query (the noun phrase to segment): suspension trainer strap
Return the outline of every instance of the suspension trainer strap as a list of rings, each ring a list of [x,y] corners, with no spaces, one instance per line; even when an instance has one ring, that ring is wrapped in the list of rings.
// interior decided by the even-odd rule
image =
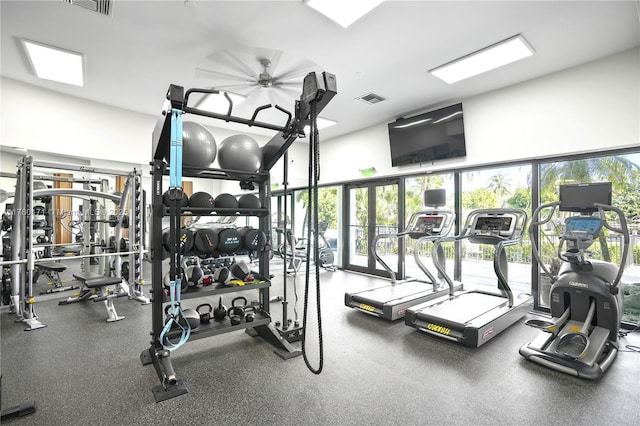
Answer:
[[[190,338],[191,328],[180,305],[180,299],[182,288],[181,255],[178,246],[180,242],[180,201],[182,197],[182,117],[183,111],[172,108],[171,125],[170,158],[170,184],[169,188],[170,210],[170,235],[169,241],[170,249],[170,307],[167,320],[160,335],[160,341],[165,349],[172,351],[183,345]],[[168,334],[172,329],[180,331],[180,338],[174,343],[169,339]]]
[[[323,341],[321,315],[320,282],[320,270],[318,258],[319,253],[318,242],[318,191],[319,169],[319,140],[317,126],[317,118],[316,103],[312,102],[310,108],[309,164],[308,192],[307,215],[307,246],[305,276],[305,290],[303,320],[302,345],[302,352],[305,363],[308,369],[315,374],[320,374],[323,368]],[[318,335],[319,359],[318,367],[314,368],[309,361],[306,350],[306,342],[307,334],[306,330],[307,322],[309,290],[310,280],[310,259],[311,249],[313,249],[313,256],[315,269],[316,300]],[[313,230],[313,241],[312,238],[312,228]]]

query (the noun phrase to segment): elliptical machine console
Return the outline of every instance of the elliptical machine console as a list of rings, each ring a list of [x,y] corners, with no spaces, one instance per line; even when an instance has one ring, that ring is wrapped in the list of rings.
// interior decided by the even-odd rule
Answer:
[[[612,363],[618,351],[618,335],[622,310],[622,295],[618,288],[623,272],[629,244],[629,235],[624,214],[611,205],[611,183],[597,183],[593,184],[565,185],[560,187],[560,201],[541,205],[534,212],[530,230],[534,256],[541,268],[552,280],[553,284],[550,291],[550,301],[551,319],[531,318],[525,324],[543,331],[533,340],[519,349],[520,354],[527,359],[558,371],[586,379],[599,379]],[[564,218],[564,229],[558,242],[557,257],[563,262],[555,277],[541,259],[540,249],[536,247],[534,238],[539,227],[551,221],[555,211],[575,212],[579,214]],[[621,235],[621,255],[619,264],[590,258],[589,248],[600,239],[603,229]],[[612,224],[607,218],[607,211],[616,214],[619,225]],[[547,216],[542,221],[539,216],[543,210],[548,210]]]

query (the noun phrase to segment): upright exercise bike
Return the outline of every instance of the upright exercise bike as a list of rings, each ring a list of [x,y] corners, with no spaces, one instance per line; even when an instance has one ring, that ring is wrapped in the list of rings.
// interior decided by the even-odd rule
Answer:
[[[543,330],[536,338],[519,349],[520,354],[529,360],[558,371],[585,379],[596,380],[610,367],[618,352],[618,335],[622,312],[622,296],[619,287],[629,246],[629,235],[624,214],[611,205],[611,183],[567,185],[560,186],[560,201],[542,205],[535,210],[530,228],[533,253],[543,271],[552,278],[553,283],[550,292],[551,319],[535,318],[529,319],[525,324]],[[560,237],[557,254],[562,263],[559,271],[555,277],[541,259],[540,250],[535,245],[534,236],[540,226],[550,221],[556,211],[575,212],[579,215],[567,216],[564,221],[564,230]],[[593,243],[601,239],[603,228],[622,236],[622,249],[619,263],[590,259],[588,250]],[[606,212],[614,212],[620,225],[615,225],[607,219]],[[544,220],[539,219],[541,210],[550,209]]]

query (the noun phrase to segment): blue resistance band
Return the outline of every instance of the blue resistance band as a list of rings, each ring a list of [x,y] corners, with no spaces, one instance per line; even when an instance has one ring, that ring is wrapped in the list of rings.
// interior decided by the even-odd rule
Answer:
[[[170,281],[170,320],[166,322],[160,335],[160,341],[164,348],[170,351],[177,349],[185,343],[189,339],[191,332],[191,328],[180,305],[180,297],[182,288],[181,278],[178,276]],[[183,110],[172,109],[171,113],[170,168],[170,191],[174,191],[181,190],[182,184],[182,118]],[[171,331],[174,324],[181,330],[181,336],[177,343],[173,343],[165,335]],[[177,259],[171,259],[175,264],[179,264]],[[179,319],[182,318],[184,325],[180,324]]]

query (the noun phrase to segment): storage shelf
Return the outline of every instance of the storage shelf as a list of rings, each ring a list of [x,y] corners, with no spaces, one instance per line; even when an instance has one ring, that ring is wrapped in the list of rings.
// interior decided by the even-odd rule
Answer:
[[[254,321],[249,322],[243,321],[237,325],[231,325],[228,316],[223,320],[216,320],[212,319],[208,324],[201,324],[196,328],[191,330],[189,341],[192,341],[208,337],[255,327],[263,325],[269,324],[271,320],[269,316],[265,315],[264,313],[256,312]],[[168,333],[169,338],[179,338],[180,334],[179,332],[172,333]]]
[[[212,208],[214,209],[206,208],[182,207],[180,211],[182,216],[186,217],[189,216],[249,216],[264,217],[268,215],[269,210],[265,208],[257,209],[238,208],[234,209],[226,208]],[[164,213],[165,217],[170,215],[170,208],[165,206]]]
[[[220,295],[230,293],[238,292],[261,289],[270,287],[271,283],[268,281],[260,284],[247,284],[243,286],[235,286],[221,287],[219,288],[215,286],[191,287],[186,290],[180,295],[181,299],[188,299],[211,296]],[[165,293],[165,299],[169,297]]]

